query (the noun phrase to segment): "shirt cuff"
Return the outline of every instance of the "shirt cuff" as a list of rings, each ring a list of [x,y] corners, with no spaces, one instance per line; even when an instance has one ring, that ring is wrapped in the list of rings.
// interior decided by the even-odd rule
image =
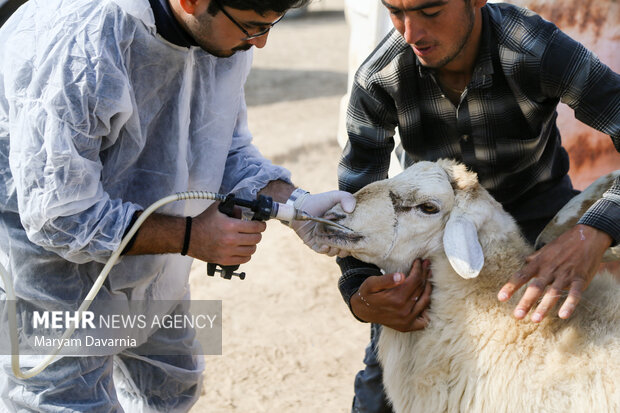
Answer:
[[[604,198],[599,200],[591,206],[578,222],[578,224],[584,224],[596,228],[605,232],[613,238],[612,246],[617,245],[620,241],[620,193],[617,196],[619,202],[617,203],[613,200]]]
[[[351,298],[359,289],[364,280],[371,276],[381,275],[381,272],[379,268],[371,264],[365,263],[352,257],[347,257],[343,258],[337,258],[337,262],[340,267],[342,274],[339,280],[338,286],[341,294],[351,313],[358,321],[367,322],[357,317],[352,310],[351,305]]]

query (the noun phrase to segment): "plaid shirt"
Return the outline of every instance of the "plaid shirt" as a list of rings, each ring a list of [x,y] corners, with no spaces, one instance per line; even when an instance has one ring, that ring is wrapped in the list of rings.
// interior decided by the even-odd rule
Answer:
[[[349,141],[344,150],[338,172],[340,189],[354,192],[375,180],[386,179],[396,126],[409,162],[450,158],[461,161],[478,174],[481,184],[520,222],[552,217],[575,193],[568,177],[569,162],[556,125],[556,106],[561,100],[574,110],[576,118],[611,137],[620,152],[620,76],[601,63],[595,55],[560,31],[557,27],[528,10],[505,4],[487,4],[482,10],[483,26],[479,53],[472,77],[457,107],[444,95],[432,70],[421,66],[412,49],[394,29],[362,65],[356,75],[350,98],[347,121]],[[620,238],[620,179],[579,221],[605,231],[619,242]],[[347,303],[366,277],[380,273],[376,267],[349,257],[337,260],[343,273],[338,285]]]

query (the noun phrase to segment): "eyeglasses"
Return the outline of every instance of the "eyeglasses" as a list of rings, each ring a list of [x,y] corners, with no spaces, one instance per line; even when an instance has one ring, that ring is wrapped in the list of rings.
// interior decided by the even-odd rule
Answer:
[[[282,16],[272,23],[265,23],[268,27],[254,34],[251,34],[239,23],[223,8],[223,6],[219,0],[211,0],[216,4],[226,17],[240,29],[246,36],[246,37],[240,40],[248,40],[260,37],[266,35],[271,29],[274,25],[281,21],[284,16],[284,13]]]

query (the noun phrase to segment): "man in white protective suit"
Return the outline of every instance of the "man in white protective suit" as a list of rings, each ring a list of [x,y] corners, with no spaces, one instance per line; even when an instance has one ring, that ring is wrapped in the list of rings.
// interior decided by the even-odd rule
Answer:
[[[157,200],[180,191],[197,190],[235,194],[244,199],[255,199],[260,192],[319,216],[340,201],[344,209],[353,210],[355,201],[349,193],[336,191],[313,195],[293,186],[288,171],[267,161],[252,144],[247,123],[244,84],[251,65],[252,47],[264,48],[270,30],[289,8],[304,7],[308,0],[29,0],[0,28],[0,263],[8,269],[19,301],[51,300],[73,311],[83,300],[103,266],[143,210]],[[114,354],[60,358],[38,375],[22,381],[12,374],[8,356],[3,356],[0,377],[0,411],[90,412],[187,411],[199,397],[203,364],[192,328],[172,336],[163,331],[151,331],[144,345],[164,350],[168,356],[145,356],[136,348],[124,348]],[[147,219],[112,270],[95,301],[116,305],[139,300],[149,312],[149,304],[158,300],[181,300],[178,306],[167,309],[167,314],[185,314],[189,295],[188,277],[192,258],[233,266],[251,260],[266,223],[230,218],[204,202],[172,202]],[[312,243],[312,222],[298,222],[291,224],[302,240],[315,250],[332,255],[340,252]],[[42,356],[32,355],[20,359],[24,368],[37,364]]]

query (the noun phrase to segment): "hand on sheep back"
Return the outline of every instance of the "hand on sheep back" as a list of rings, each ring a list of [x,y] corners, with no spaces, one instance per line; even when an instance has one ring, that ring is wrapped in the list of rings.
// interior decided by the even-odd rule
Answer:
[[[563,295],[563,291],[568,291],[568,296],[560,308],[558,313],[559,317],[565,319],[571,316],[580,300],[582,294],[592,280],[598,269],[605,251],[611,246],[613,240],[609,235],[602,231],[586,225],[576,225],[553,241],[526,258],[526,265],[519,271],[513,275],[507,284],[503,286],[498,295],[498,299],[503,302],[509,300],[518,289],[532,279],[514,312],[514,316],[518,319],[523,319],[538,300],[542,297],[541,301],[532,315],[531,320],[539,323],[555,305]]]
[[[427,326],[429,321],[426,310],[430,304],[431,284],[428,280],[431,276],[430,261],[416,259],[407,278],[401,273],[387,274],[380,276],[371,276],[364,281],[357,292],[351,299],[351,307],[354,314],[361,320],[384,325],[401,332],[421,330]]]

